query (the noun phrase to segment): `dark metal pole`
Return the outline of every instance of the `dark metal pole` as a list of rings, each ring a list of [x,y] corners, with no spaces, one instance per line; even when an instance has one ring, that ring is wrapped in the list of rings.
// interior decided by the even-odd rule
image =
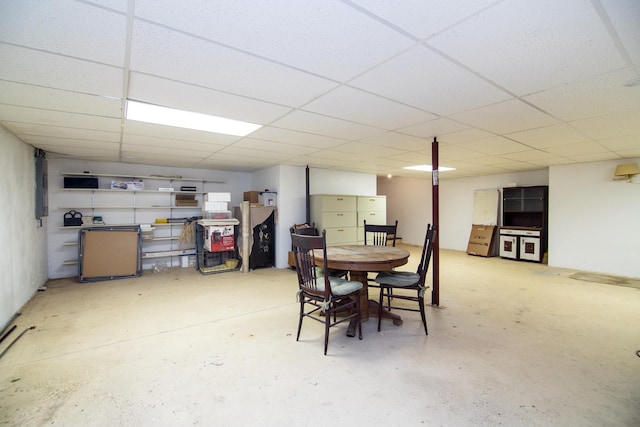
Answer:
[[[310,213],[310,185],[309,172],[309,168],[307,164],[306,169],[306,224],[311,224]]]
[[[439,156],[438,151],[438,141],[434,136],[432,146],[432,207],[433,229],[436,231],[433,243],[432,254],[433,287],[432,294],[432,305],[439,306],[439,234],[439,181],[438,160]]]

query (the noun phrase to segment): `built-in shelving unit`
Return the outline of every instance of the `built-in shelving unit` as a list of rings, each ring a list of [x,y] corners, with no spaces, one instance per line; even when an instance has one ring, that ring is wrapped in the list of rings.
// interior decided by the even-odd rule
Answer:
[[[61,177],[91,178],[98,181],[97,188],[66,188],[62,184],[58,189],[57,205],[53,209],[59,213],[57,227],[60,233],[67,237],[61,237],[60,251],[64,252],[62,266],[77,266],[77,234],[82,228],[121,225],[135,225],[148,224],[152,225],[152,236],[142,239],[143,250],[142,257],[144,267],[146,260],[148,268],[161,259],[171,266],[179,265],[180,257],[196,255],[195,242],[194,238],[187,244],[180,244],[179,240],[185,221],[180,220],[202,216],[203,195],[212,190],[208,188],[208,184],[222,184],[226,181],[198,178],[188,178],[180,176],[110,174],[76,172],[60,172]],[[101,217],[103,223],[93,223],[85,221],[82,226],[64,226],[63,214],[72,210],[81,213],[84,218]],[[144,188],[123,189],[110,187],[113,181],[144,183]],[[177,204],[175,195],[193,195],[198,204],[194,206],[182,206]],[[183,186],[194,187],[194,191],[183,191],[179,189]],[[166,223],[156,223],[157,219],[173,219]]]

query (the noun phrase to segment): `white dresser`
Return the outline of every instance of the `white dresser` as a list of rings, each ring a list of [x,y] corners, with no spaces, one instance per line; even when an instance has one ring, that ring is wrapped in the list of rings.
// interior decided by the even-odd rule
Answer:
[[[311,196],[311,221],[315,223],[319,231],[326,229],[327,245],[354,244],[363,243],[364,237],[364,220],[372,224],[386,224],[386,196],[333,195],[320,194]]]
[[[387,224],[386,213],[386,196],[357,196],[357,235],[359,244],[364,244],[364,219],[368,224],[383,225]]]

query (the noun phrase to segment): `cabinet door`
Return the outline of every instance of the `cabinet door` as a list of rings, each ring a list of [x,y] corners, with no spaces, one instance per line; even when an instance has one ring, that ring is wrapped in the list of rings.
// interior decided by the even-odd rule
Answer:
[[[539,237],[524,237],[520,237],[520,259],[532,261],[540,261],[540,249],[541,241]]]
[[[500,256],[504,258],[517,259],[518,257],[518,236],[500,235]]]

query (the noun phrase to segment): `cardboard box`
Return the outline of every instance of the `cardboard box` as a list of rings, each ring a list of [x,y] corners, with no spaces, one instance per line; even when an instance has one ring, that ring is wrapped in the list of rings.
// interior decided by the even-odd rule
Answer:
[[[248,191],[243,193],[244,195],[243,199],[244,201],[248,201],[251,203],[260,203],[259,199],[260,191]]]
[[[216,252],[234,250],[235,246],[234,235],[234,225],[229,225],[227,226],[206,226],[204,230],[204,249],[210,252]]]
[[[176,194],[175,199],[175,206],[192,206],[197,207],[198,205],[198,201],[196,200],[194,195],[190,195]]]
[[[467,254],[488,257],[494,256],[494,243],[497,226],[489,225],[472,225],[472,228],[467,248]]]

